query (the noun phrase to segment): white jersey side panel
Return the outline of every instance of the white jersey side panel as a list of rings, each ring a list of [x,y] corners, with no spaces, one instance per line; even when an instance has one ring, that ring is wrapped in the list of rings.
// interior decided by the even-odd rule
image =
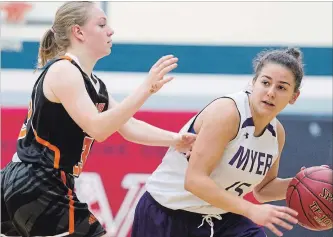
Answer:
[[[260,137],[254,137],[254,127],[247,94],[244,91],[225,96],[226,97],[234,100],[240,115],[239,131],[235,139],[229,142],[219,163],[213,171],[211,177],[220,188],[228,191],[236,196],[242,197],[253,190],[256,185],[261,182],[275,161],[278,155],[278,145],[276,127],[276,119],[272,120],[264,132]],[[146,184],[147,191],[152,195],[155,200],[165,207],[172,209],[180,209],[203,214],[224,214],[226,211],[215,207],[200,199],[184,189],[184,181],[188,162],[184,155],[170,148],[165,155],[162,162],[149,178]],[[188,131],[195,117],[192,117],[180,131]]]

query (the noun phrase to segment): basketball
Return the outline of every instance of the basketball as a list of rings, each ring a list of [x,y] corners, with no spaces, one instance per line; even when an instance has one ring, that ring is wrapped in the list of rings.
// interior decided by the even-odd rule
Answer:
[[[332,182],[333,174],[333,170],[327,167],[319,166],[302,169],[292,180],[289,185],[287,190],[286,199],[287,206],[298,212],[297,218],[299,222],[299,224],[305,228],[316,231],[320,231],[327,230],[332,228],[333,214],[332,216],[333,206],[333,186]]]

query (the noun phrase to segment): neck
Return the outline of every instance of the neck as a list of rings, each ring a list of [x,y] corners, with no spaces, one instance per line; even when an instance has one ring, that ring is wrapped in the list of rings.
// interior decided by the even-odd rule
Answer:
[[[72,54],[78,58],[81,69],[90,77],[92,73],[94,67],[97,62],[97,59],[95,59],[92,57],[90,57],[88,53],[87,53],[83,50],[82,49],[80,50],[72,48],[68,48],[67,53],[68,53]]]
[[[260,136],[269,123],[273,120],[274,116],[267,116],[258,114],[253,107],[253,105],[251,102],[251,100],[249,100],[249,103],[252,116],[253,122],[255,127],[254,136]]]

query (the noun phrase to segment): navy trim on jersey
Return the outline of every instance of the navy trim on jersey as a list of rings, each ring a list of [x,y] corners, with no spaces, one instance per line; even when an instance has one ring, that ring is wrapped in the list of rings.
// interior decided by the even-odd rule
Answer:
[[[188,131],[190,133],[196,134],[195,130],[194,129],[194,122],[193,122],[190,127]]]
[[[236,102],[233,98],[225,96],[221,96],[223,97],[219,97],[215,99],[205,106],[195,117],[190,125],[190,126],[187,132],[191,133],[196,134],[195,130],[194,129],[194,124],[199,114],[210,105],[210,104],[219,99],[225,98],[233,100],[237,109],[239,116],[240,119],[239,120],[238,129],[236,135],[233,139],[230,140],[230,142],[234,140],[238,135],[240,129],[241,115]],[[189,161],[190,156],[189,158],[188,156],[187,160]],[[247,93],[246,91],[245,93]]]
[[[226,98],[230,99],[234,101],[236,107],[239,114],[240,119],[238,127],[238,131],[237,134],[231,141],[235,139],[237,136],[239,131],[241,118],[241,115],[236,103],[233,98],[225,96],[221,96],[223,97],[219,97],[215,99],[205,106],[196,116],[192,122],[188,130],[188,132],[195,134],[196,134],[195,130],[194,129],[194,124],[199,114],[212,103],[217,100],[219,99]],[[247,93],[246,91],[245,93]]]
[[[250,126],[254,126],[254,122],[252,117],[248,118],[247,118],[242,125],[241,129],[242,128],[244,128]]]
[[[195,130],[194,129],[194,124],[197,118],[202,111],[204,111],[204,109],[206,109],[210,104],[219,99],[223,98],[225,97],[219,97],[215,99],[205,106],[195,117],[190,126],[188,130],[188,132],[196,134]]]
[[[270,131],[274,137],[276,137],[276,133],[273,126],[270,124],[269,124],[267,128],[269,132]]]
[[[261,134],[262,135],[257,136],[259,137],[263,135],[265,133],[266,129],[271,132],[271,134],[275,137],[276,137],[276,133],[273,126],[269,123],[265,128]],[[254,122],[252,117],[248,118],[247,118],[242,125],[241,129],[242,128],[249,127],[251,126],[254,126]]]

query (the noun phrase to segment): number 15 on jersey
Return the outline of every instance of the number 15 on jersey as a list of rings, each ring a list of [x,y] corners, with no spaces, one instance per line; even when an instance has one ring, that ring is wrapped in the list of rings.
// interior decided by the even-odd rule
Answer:
[[[237,182],[236,182],[225,189],[227,191],[229,191],[231,189],[239,194],[237,195],[240,196],[243,194],[244,190],[245,189],[250,187],[251,185],[251,184],[239,181]]]

